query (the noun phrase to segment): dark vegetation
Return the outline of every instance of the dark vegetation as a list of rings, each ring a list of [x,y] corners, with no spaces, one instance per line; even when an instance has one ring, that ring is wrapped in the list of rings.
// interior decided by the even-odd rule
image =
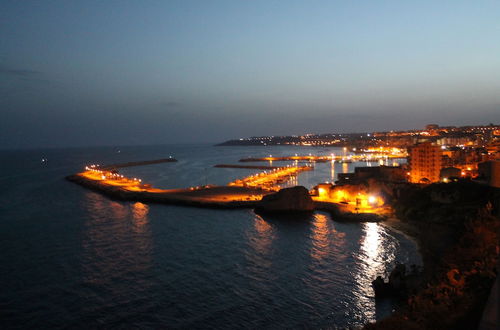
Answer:
[[[497,274],[497,266],[499,254],[499,233],[500,225],[499,212],[500,190],[468,181],[461,181],[447,184],[435,184],[424,187],[410,186],[401,191],[395,206],[397,216],[410,227],[411,233],[418,241],[424,260],[424,270],[420,288],[407,296],[400,309],[390,317],[373,324],[366,325],[365,329],[477,329],[484,307]]]

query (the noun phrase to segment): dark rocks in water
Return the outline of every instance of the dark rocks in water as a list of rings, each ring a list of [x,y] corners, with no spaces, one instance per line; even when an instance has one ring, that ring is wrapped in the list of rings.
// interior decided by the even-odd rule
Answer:
[[[313,212],[315,205],[307,189],[301,185],[289,188],[284,188],[276,193],[264,196],[255,209],[256,213],[280,213],[303,212]]]
[[[420,286],[420,271],[416,265],[412,265],[410,274],[406,272],[406,266],[403,264],[397,264],[390,274],[389,277],[389,281],[387,282],[379,275],[372,283],[375,292],[376,298],[382,298],[394,296],[397,297],[406,297],[414,291]]]
[[[394,290],[397,292],[405,291],[406,287],[405,283],[406,267],[404,264],[397,264],[396,266],[390,274],[389,277],[389,284],[392,288]]]
[[[372,288],[373,286],[375,292],[376,298],[381,298],[388,297],[393,295],[393,291],[392,288],[389,283],[385,282],[384,280],[381,276],[377,276],[377,278],[373,281],[372,282]]]

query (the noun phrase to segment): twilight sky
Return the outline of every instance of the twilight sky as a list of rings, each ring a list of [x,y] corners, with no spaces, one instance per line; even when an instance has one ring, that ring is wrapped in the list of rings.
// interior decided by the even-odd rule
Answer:
[[[15,1],[1,0],[0,5],[0,148],[16,148],[56,146],[155,144],[187,142],[219,142],[227,139],[258,135],[284,135],[308,133],[349,132],[418,128],[428,123],[456,125],[500,123],[500,1],[379,1],[236,1],[123,1]]]

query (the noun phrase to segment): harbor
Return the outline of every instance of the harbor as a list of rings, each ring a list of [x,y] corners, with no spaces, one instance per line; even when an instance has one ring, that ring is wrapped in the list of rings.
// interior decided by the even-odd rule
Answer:
[[[278,192],[284,187],[297,185],[297,178],[300,173],[308,171],[314,171],[314,167],[310,165],[298,166],[289,165],[281,167],[253,166],[238,166],[235,168],[254,169],[265,169],[265,170],[230,182],[226,185],[213,185],[209,184],[182,188],[170,189],[157,188],[137,177],[129,177],[119,173],[117,169],[121,167],[146,165],[177,161],[172,158],[100,166],[93,164],[85,167],[85,171],[65,177],[70,181],[114,199],[147,203],[158,203],[187,206],[215,208],[255,208],[264,196]],[[371,196],[358,194],[352,199],[347,192],[325,193],[324,187],[309,192],[316,209],[329,212],[340,218],[357,221],[378,221],[382,219],[381,215],[390,213],[387,207],[380,207],[384,204],[378,198],[375,203]],[[215,167],[231,167],[235,165],[216,165]]]

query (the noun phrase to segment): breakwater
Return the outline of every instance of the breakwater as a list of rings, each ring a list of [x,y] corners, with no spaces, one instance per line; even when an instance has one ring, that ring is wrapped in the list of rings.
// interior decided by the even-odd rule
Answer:
[[[201,207],[224,208],[255,208],[264,196],[268,195],[280,190],[281,185],[296,177],[300,172],[313,170],[312,166],[290,166],[271,168],[264,166],[267,170],[232,182],[225,186],[208,185],[177,189],[161,189],[153,187],[149,184],[143,183],[141,179],[125,177],[116,171],[117,167],[135,166],[151,164],[167,161],[171,162],[176,160],[168,159],[108,165],[100,167],[96,165],[86,166],[86,171],[65,177],[67,180],[103,194],[114,199],[131,201],[170,204]],[[330,201],[322,201],[314,198],[314,209],[326,211],[338,219],[350,221],[373,222],[380,221],[385,218],[374,212],[360,212],[347,205]],[[263,168],[256,166],[234,165],[239,168]],[[233,166],[229,165],[219,164],[218,167]]]
[[[114,199],[128,201],[150,203],[158,203],[185,206],[211,208],[233,209],[242,208],[255,208],[264,196],[275,192],[273,191],[257,188],[238,186],[213,186],[195,187],[176,189],[161,189],[153,188],[149,185],[140,183],[136,181],[128,182],[121,185],[120,180],[115,182],[109,179],[99,179],[87,174],[85,172],[66,176],[66,180],[80,185],[91,190],[95,191]],[[382,215],[371,213],[353,213],[348,206],[338,203],[319,201],[314,201],[314,209],[329,212],[336,220],[359,222],[379,222],[386,218]]]
[[[110,170],[120,168],[139,166],[147,165],[156,164],[162,163],[177,162],[177,159],[169,157],[170,158],[167,158],[152,160],[139,161],[113,164],[103,166],[99,167],[104,170]]]
[[[66,180],[70,181],[115,199],[130,201],[146,202],[201,207],[226,208],[253,208],[263,195],[271,193],[260,189],[254,189],[245,187],[213,186],[172,189],[164,190],[151,188],[147,185],[139,185],[132,187],[113,185],[106,182],[92,179],[80,174],[75,174],[66,177]]]
[[[259,169],[268,170],[276,169],[280,168],[276,166],[254,165],[242,165],[224,164],[218,164],[213,166],[216,168],[231,168],[250,169]]]

